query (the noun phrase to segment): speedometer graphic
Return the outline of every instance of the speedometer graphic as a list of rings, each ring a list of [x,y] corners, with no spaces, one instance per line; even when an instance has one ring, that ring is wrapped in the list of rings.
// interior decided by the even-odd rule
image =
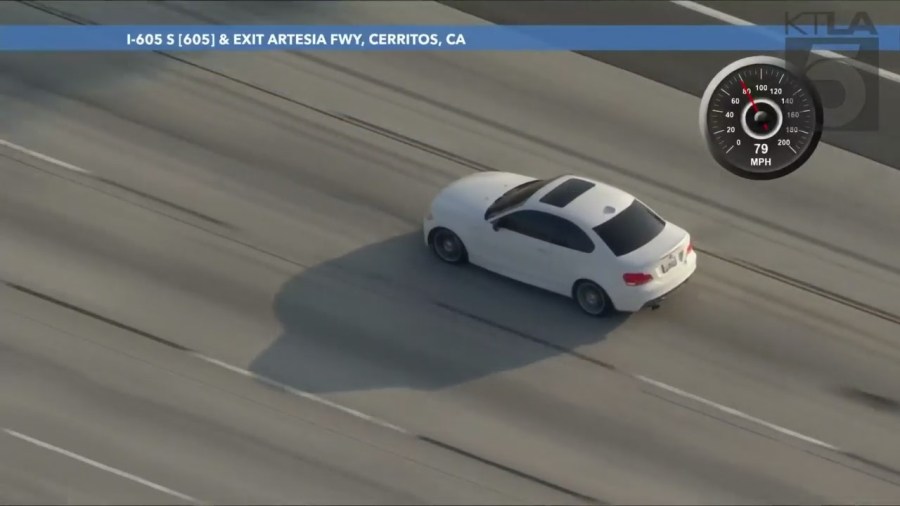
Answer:
[[[823,115],[820,97],[812,83],[782,59],[765,56],[755,56],[736,61],[720,71],[709,84],[702,98],[700,112],[701,131],[715,160],[727,170],[743,178],[758,180],[769,180],[786,176],[804,164],[814,152],[822,133]]]

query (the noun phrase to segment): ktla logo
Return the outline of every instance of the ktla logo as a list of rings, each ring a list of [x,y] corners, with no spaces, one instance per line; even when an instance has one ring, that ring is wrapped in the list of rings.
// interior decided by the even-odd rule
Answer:
[[[879,65],[879,35],[876,27],[868,13],[860,11],[853,14],[846,26],[837,26],[838,14],[833,11],[811,11],[793,14],[785,13],[785,60],[792,64],[810,80],[817,89],[822,98],[825,130],[861,131],[873,131],[879,128],[879,84],[877,72]],[[827,50],[826,57],[821,53]]]

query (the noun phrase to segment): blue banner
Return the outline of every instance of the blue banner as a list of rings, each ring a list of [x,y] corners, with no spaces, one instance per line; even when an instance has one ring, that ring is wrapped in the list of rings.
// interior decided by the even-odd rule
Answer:
[[[876,33],[861,29],[851,34],[824,33],[828,27],[805,25],[791,27],[789,34],[784,26],[678,25],[534,26],[396,26],[333,26],[311,25],[276,26],[198,26],[184,25],[88,26],[0,25],[0,51],[370,51],[738,51],[784,51],[788,39],[817,39],[813,49],[847,50],[856,47],[860,37],[870,41],[877,39],[880,51],[900,51],[900,25],[885,25],[874,27]]]

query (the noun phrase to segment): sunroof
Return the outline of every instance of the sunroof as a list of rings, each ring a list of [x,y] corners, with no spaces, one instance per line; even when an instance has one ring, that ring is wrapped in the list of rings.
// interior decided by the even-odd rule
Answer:
[[[582,179],[572,178],[565,181],[549,192],[540,199],[540,202],[560,208],[564,207],[591,188],[596,184]]]

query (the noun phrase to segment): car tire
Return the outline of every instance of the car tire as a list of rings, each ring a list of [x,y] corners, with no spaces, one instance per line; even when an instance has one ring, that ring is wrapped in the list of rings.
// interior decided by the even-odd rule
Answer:
[[[441,261],[451,264],[463,264],[468,261],[468,257],[466,247],[460,238],[453,232],[445,228],[437,228],[431,234],[430,246],[433,252]]]
[[[573,288],[573,298],[583,312],[591,316],[598,317],[607,316],[615,311],[614,305],[605,290],[596,283],[587,280],[583,280],[576,283]]]

